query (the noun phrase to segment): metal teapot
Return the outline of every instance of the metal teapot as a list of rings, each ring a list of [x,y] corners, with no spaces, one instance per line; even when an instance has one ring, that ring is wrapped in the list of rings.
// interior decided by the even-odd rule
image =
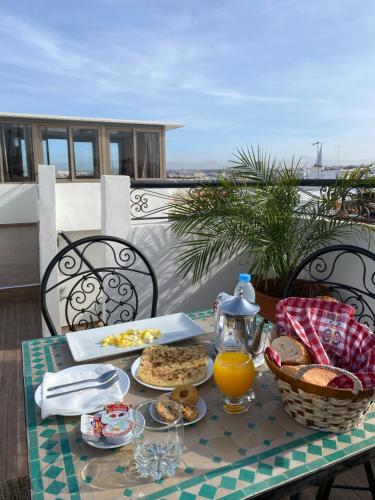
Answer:
[[[260,306],[254,303],[249,302],[243,298],[242,289],[238,295],[234,297],[226,294],[220,294],[218,298],[215,329],[216,338],[214,343],[216,351],[233,348],[246,350],[247,352],[251,352],[252,345],[256,336],[256,314],[260,311]]]

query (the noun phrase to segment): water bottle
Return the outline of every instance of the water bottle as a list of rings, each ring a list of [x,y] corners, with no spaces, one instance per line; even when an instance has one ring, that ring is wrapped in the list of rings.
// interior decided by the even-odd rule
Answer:
[[[239,280],[236,286],[234,292],[235,297],[239,294],[241,288],[243,293],[243,298],[247,300],[248,302],[255,303],[255,291],[253,285],[251,284],[251,280],[252,276],[249,274],[239,274]]]

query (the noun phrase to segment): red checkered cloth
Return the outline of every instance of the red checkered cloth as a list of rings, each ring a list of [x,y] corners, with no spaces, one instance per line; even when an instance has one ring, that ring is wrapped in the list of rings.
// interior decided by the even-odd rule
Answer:
[[[302,342],[308,350],[314,363],[335,366],[351,372],[359,378],[362,383],[364,389],[375,388],[375,335],[368,327],[357,322],[354,318],[355,311],[353,307],[345,304],[317,299],[291,297],[278,302],[276,309],[276,322],[279,335],[285,335],[293,337]],[[333,387],[349,389],[353,388],[353,382],[345,375],[339,375],[329,385]],[[267,348],[267,355],[277,366],[281,365],[279,355],[271,348]]]

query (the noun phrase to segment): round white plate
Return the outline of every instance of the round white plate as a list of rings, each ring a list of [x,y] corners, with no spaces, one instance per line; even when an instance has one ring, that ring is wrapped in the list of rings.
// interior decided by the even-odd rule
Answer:
[[[115,368],[118,374],[122,397],[124,397],[127,393],[130,386],[130,380],[127,374],[122,370],[116,367]],[[60,413],[60,415],[67,416],[75,416],[80,415],[83,413],[88,413],[86,414],[97,412],[103,408],[103,404],[99,404],[101,405],[90,408],[86,408],[84,412],[71,412],[67,411],[63,413]],[[35,391],[34,399],[37,406],[41,407],[42,394],[41,387],[41,383]],[[62,370],[68,372],[68,371],[73,372],[77,370],[82,371],[82,365],[78,366],[75,366]],[[74,387],[70,388],[73,389]]]
[[[176,387],[164,387],[151,385],[144,382],[137,377],[137,371],[140,365],[141,355],[133,363],[131,369],[131,373],[134,379],[141,384],[149,388],[162,391],[171,391]],[[198,382],[191,385],[198,386],[204,383],[212,377],[213,371],[213,360],[210,358],[208,358],[207,374],[205,378]]]
[[[123,443],[119,444],[115,444],[109,443],[108,442],[104,437],[102,437],[97,441],[90,441],[83,438],[83,441],[89,445],[95,448],[102,449],[110,449],[119,448],[129,444],[132,442],[132,439],[129,439]],[[137,414],[136,417],[140,426],[139,428],[138,426],[139,432],[141,432],[145,424],[145,420],[143,416],[144,415]]]
[[[195,423],[199,421],[205,416],[206,412],[206,404],[203,398],[199,397],[196,407],[198,410],[198,415],[196,419],[192,421],[184,421],[184,426],[187,426]],[[160,423],[166,424],[166,421],[161,419],[158,415],[155,407],[153,403],[150,408],[150,413],[152,418],[156,421]],[[170,392],[164,395],[169,396]]]

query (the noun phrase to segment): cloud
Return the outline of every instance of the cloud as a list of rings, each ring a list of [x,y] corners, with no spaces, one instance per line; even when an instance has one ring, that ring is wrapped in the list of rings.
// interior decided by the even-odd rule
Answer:
[[[360,152],[360,136],[369,138],[374,131],[375,93],[374,52],[375,3],[365,0],[355,9],[356,0],[332,0],[329,6],[322,0],[304,3],[297,0],[240,0],[206,1],[203,9],[199,0],[149,2],[145,0],[66,0],[51,11],[47,0],[40,0],[41,9],[32,8],[26,0],[22,0],[17,13],[4,5],[0,8],[0,64],[2,68],[0,83],[0,107],[16,111],[53,113],[178,121],[187,124],[186,129],[169,135],[176,142],[175,153],[189,155],[191,150],[202,150],[201,159],[216,151],[226,159],[238,144],[256,142],[273,145],[284,153],[288,147],[297,154],[307,154],[312,139],[317,138],[323,142],[346,141]],[[367,157],[372,150],[370,140],[363,141]]]
[[[212,88],[206,89],[208,88],[192,88],[192,89],[203,94],[215,97],[220,97],[226,99],[237,101],[246,101],[258,103],[285,104],[307,102],[307,101],[312,102],[326,103],[329,100],[321,98],[305,98],[303,99],[291,97],[272,96],[264,95],[254,95],[248,94],[234,90],[218,89]]]
[[[84,45],[70,40],[65,40],[41,27],[37,27],[26,21],[0,12],[0,33],[9,47],[13,46],[13,51],[3,50],[0,55],[0,60],[7,64],[52,75],[62,75],[66,78],[71,78],[80,80],[88,85],[92,92],[103,95],[124,94],[150,94],[174,92],[192,93],[211,97],[225,101],[242,101],[252,103],[290,104],[301,102],[305,99],[287,96],[274,96],[246,93],[235,88],[222,88],[217,80],[209,75],[207,68],[211,50],[200,40],[188,42],[184,39],[165,36],[157,39],[145,31],[132,29],[127,35],[135,40],[143,40],[143,44],[133,48],[117,41],[124,38],[116,33],[101,42],[108,46],[108,51],[104,49],[105,60],[97,53],[89,55],[83,53]],[[179,25],[184,28],[192,24],[191,17],[182,14],[177,20]],[[215,44],[215,55],[228,52],[232,48],[222,44]],[[320,98],[311,98],[311,102],[325,102]]]
[[[50,33],[46,29],[38,28],[19,18],[15,18],[0,11],[0,33],[5,39],[3,46],[7,44],[14,49],[10,51],[2,50],[0,54],[0,60],[6,63],[32,69],[40,70],[46,73],[55,74],[63,74],[64,76],[84,79],[88,79],[92,73],[108,75],[115,75],[108,64],[100,63],[95,59],[81,54],[83,48],[78,45],[73,43],[71,49],[64,47],[68,45]]]

